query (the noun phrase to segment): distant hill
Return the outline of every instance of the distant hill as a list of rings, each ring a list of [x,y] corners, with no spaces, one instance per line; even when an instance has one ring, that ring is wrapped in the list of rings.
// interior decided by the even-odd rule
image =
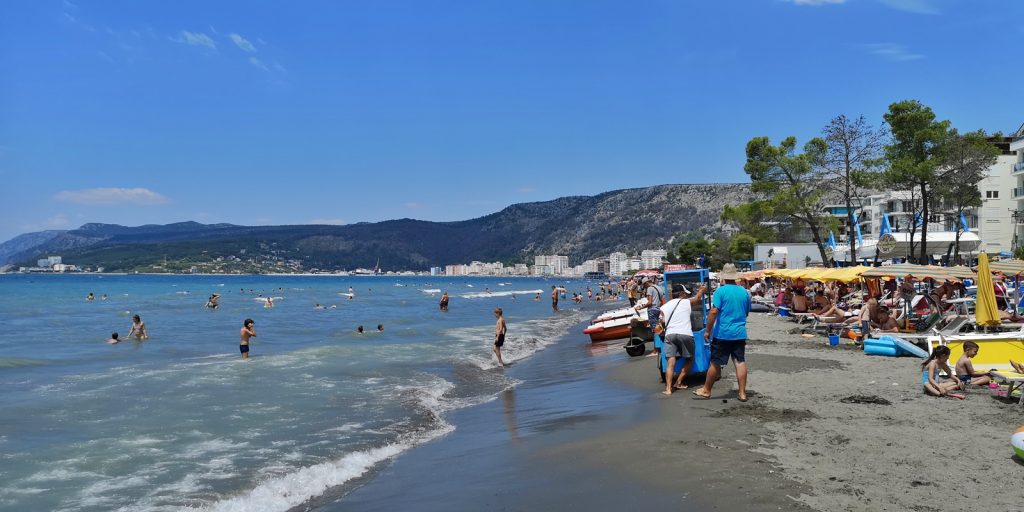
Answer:
[[[249,261],[261,270],[298,264],[304,269],[337,269],[372,268],[378,260],[384,270],[417,269],[474,261],[532,262],[533,254],[566,254],[572,263],[618,251],[635,253],[642,249],[665,247],[673,236],[695,230],[713,231],[720,227],[719,217],[723,206],[749,200],[748,184],[703,184],[699,185],[669,185],[613,191],[594,196],[571,196],[550,201],[516,204],[484,217],[456,222],[434,222],[406,219],[347,225],[242,226],[227,224],[181,223],[132,227],[104,224],[87,224],[75,230],[24,234],[0,245],[0,262],[27,264],[43,254],[61,254],[67,263],[104,267],[109,271],[148,268],[169,260],[185,266],[226,259]]]

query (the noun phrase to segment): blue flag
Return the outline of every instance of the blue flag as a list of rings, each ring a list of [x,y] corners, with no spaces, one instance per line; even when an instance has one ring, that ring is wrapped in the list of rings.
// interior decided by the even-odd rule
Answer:
[[[963,232],[968,232],[970,231],[967,220],[963,212],[961,212],[960,215],[960,221],[962,228]]]
[[[887,234],[892,233],[891,225],[888,219],[888,215],[883,213],[882,218],[880,232],[880,236]]]
[[[834,234],[831,230],[829,235],[828,242],[828,246],[832,248],[833,250],[836,249],[837,245],[834,235]]]
[[[859,217],[857,213],[855,213],[853,218],[855,231],[857,239],[857,243],[860,245],[863,245],[863,241],[862,232],[859,223],[858,217]]]
[[[921,215],[922,214],[919,213],[915,214],[914,222],[914,226],[920,226],[923,224]]]

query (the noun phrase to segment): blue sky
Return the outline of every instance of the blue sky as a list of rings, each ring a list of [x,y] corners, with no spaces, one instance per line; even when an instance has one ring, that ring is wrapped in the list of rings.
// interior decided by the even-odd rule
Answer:
[[[72,228],[89,221],[132,225],[190,220],[244,224],[349,223],[407,217],[454,221],[490,213],[513,203],[657,184],[743,181],[744,144],[753,136],[812,137],[836,114],[865,115],[876,124],[891,101],[918,98],[962,130],[1014,131],[1024,120],[1020,99],[1024,78],[1019,49],[1024,36],[1024,4],[1011,0],[971,0],[469,1],[170,2],[25,0],[5,2],[0,32],[0,241],[26,231]]]

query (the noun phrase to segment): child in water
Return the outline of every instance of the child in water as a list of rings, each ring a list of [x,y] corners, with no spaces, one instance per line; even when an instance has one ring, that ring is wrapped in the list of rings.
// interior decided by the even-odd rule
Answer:
[[[945,371],[947,375],[951,376],[955,375],[948,365],[948,359],[950,355],[950,349],[946,346],[940,346],[935,348],[929,356],[922,364],[922,380],[923,388],[925,393],[933,396],[949,396],[963,399],[962,395],[952,394],[950,393],[962,388],[963,384],[958,379],[950,380],[940,381],[939,370]]]

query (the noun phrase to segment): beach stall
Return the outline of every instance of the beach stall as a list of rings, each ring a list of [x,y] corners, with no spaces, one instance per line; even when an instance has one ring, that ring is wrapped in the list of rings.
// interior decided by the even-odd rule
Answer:
[[[704,342],[704,331],[711,302],[711,290],[709,284],[710,276],[709,270],[705,269],[666,271],[663,276],[663,284],[666,297],[670,297],[672,286],[676,284],[681,284],[695,294],[701,286],[708,286],[707,291],[702,299],[700,307],[694,307],[691,312],[691,325],[694,337],[695,355],[691,374],[707,372],[710,360],[710,344]],[[659,369],[665,368],[667,362],[663,351]],[[680,360],[676,364],[675,372],[681,371],[684,362]]]

